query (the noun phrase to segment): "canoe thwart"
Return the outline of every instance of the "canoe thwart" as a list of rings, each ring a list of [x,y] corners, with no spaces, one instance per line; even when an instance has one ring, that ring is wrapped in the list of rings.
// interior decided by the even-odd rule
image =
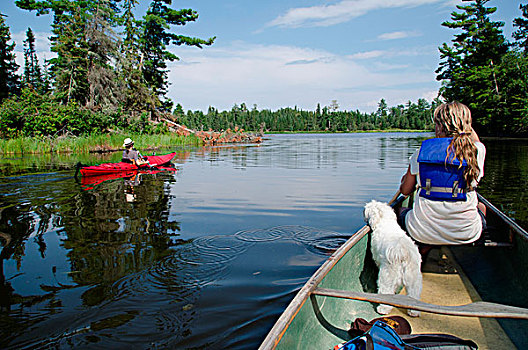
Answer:
[[[424,302],[405,295],[382,294],[359,292],[320,288],[316,288],[311,294],[326,296],[385,304],[397,307],[439,314],[458,316],[475,317],[498,318],[528,319],[528,309],[494,303],[479,301],[464,305],[452,306],[437,305]]]

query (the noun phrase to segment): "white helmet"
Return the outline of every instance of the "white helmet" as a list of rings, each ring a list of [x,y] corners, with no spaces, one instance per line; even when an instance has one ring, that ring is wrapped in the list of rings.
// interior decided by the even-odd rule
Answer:
[[[124,140],[123,147],[125,147],[125,148],[130,146],[134,144],[133,140],[131,138],[127,138]]]

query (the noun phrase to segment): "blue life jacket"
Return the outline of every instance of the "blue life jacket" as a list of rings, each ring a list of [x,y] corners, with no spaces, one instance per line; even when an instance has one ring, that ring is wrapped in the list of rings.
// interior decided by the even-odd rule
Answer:
[[[333,348],[339,350],[415,350],[419,350],[420,348],[405,343],[392,327],[381,321],[376,321],[369,331],[364,334],[349,341]]]
[[[477,350],[479,346],[471,340],[462,339],[449,334],[421,334],[400,336],[394,329],[385,323],[377,320],[368,332],[343,344],[338,345],[333,349],[342,350],[415,350],[426,349],[449,350]]]
[[[434,138],[423,141],[418,156],[420,184],[419,195],[430,200],[441,201],[466,201],[467,184],[464,176],[464,172],[468,166],[466,160],[463,160],[461,167],[459,160],[455,158],[452,152],[447,159],[447,151],[452,139],[453,138]]]

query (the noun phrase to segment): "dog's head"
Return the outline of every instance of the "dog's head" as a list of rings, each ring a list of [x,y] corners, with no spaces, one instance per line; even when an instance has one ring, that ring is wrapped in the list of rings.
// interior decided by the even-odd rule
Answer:
[[[373,200],[366,204],[364,208],[364,218],[365,222],[369,224],[369,226],[374,230],[378,224],[383,220],[385,220],[389,218],[395,220],[396,216],[392,208],[388,204],[376,201],[377,200]]]

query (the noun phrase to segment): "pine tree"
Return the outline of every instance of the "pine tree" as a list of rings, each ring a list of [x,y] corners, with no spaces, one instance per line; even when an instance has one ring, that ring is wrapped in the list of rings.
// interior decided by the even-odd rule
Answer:
[[[35,46],[35,37],[31,28],[28,28],[26,35],[26,39],[24,42],[24,73],[22,79],[22,84],[26,86],[36,90],[38,93],[43,94],[48,93],[49,87],[44,77],[40,66],[38,61],[38,57],[36,53]]]
[[[451,46],[444,43],[439,49],[442,61],[437,71],[437,79],[442,81],[441,95],[447,100],[457,100],[468,105],[473,112],[478,131],[484,131],[485,126],[487,130],[502,131],[501,120],[505,117],[503,111],[498,108],[501,97],[501,87],[497,78],[498,67],[508,50],[508,44],[502,33],[503,22],[492,22],[489,17],[497,8],[489,8],[484,5],[490,0],[476,0],[465,6],[456,5],[461,12],[455,12],[451,14],[452,22],[443,22],[442,26],[462,31],[455,35]]]
[[[75,101],[84,106],[92,107],[116,103],[116,95],[114,67],[111,65],[117,55],[117,43],[118,39],[112,29],[118,24],[115,16],[119,9],[117,4],[120,0],[86,0],[82,1],[68,0],[56,0],[52,1],[38,0],[17,0],[16,4],[19,8],[36,12],[38,16],[53,13],[51,44],[51,51],[56,52],[58,56],[49,60],[50,66],[50,71],[54,84],[54,95],[64,103]]]
[[[37,15],[53,14],[51,50],[58,55],[49,61],[49,70],[54,86],[54,96],[62,102],[67,104],[72,101],[94,109],[121,107],[131,111],[154,111],[158,108],[170,109],[171,101],[162,101],[168,89],[167,72],[167,62],[178,60],[177,56],[167,50],[168,45],[187,45],[200,47],[213,44],[215,37],[205,40],[171,33],[171,25],[184,25],[198,18],[198,14],[190,9],[175,10],[168,8],[173,0],[153,0],[145,16],[140,20],[134,19],[134,12],[139,0],[16,0],[16,4],[19,8],[31,11],[36,11]],[[124,29],[123,33],[116,34],[115,28]]]
[[[19,77],[16,73],[19,67],[16,63],[14,51],[15,43],[9,43],[11,40],[11,36],[9,28],[6,24],[2,14],[0,14],[0,102],[11,94],[15,94],[19,92],[20,85],[20,81]]]
[[[133,111],[150,110],[155,109],[157,99],[153,92],[147,85],[142,73],[143,58],[140,49],[140,23],[134,18],[134,11],[139,0],[125,0],[123,3],[123,14],[121,18],[124,29],[124,37],[121,46],[121,56],[123,59],[119,60],[121,68],[120,73],[120,78],[125,87],[125,94],[124,109]]]
[[[86,34],[86,39],[88,50],[88,77],[89,95],[87,101],[87,107],[96,108],[101,107],[115,109],[120,106],[125,94],[124,88],[119,86],[120,82],[117,78],[116,68],[115,63],[118,59],[119,38],[112,28],[117,26],[118,20],[117,14],[119,10],[115,1],[107,0],[99,0],[96,6],[93,10],[87,21]]]
[[[386,116],[387,114],[387,109],[388,107],[386,102],[385,99],[382,98],[378,104],[378,108],[376,112],[376,115],[379,117]]]
[[[144,78],[148,86],[160,100],[160,104],[165,104],[161,107],[167,108],[171,105],[170,101],[161,102],[161,99],[165,97],[168,88],[167,73],[167,62],[171,62],[179,59],[176,55],[167,50],[167,46],[171,44],[179,46],[184,45],[200,47],[201,49],[203,45],[212,45],[215,39],[215,36],[206,40],[177,34],[170,32],[171,25],[185,25],[186,23],[196,21],[198,17],[197,12],[191,9],[186,9],[176,10],[169,8],[173,0],[153,0],[146,14],[141,22],[140,49],[142,56],[142,62],[141,67]]]
[[[88,58],[89,50],[86,36],[88,21],[91,9],[96,8],[92,0],[79,1],[67,0],[42,1],[28,0],[18,0],[14,3],[20,8],[31,11],[36,11],[37,15],[45,15],[53,12],[51,44],[51,51],[56,53],[57,57],[50,59],[50,70],[55,86],[54,95],[63,102],[77,101],[85,106],[89,93],[88,72],[89,62]]]

